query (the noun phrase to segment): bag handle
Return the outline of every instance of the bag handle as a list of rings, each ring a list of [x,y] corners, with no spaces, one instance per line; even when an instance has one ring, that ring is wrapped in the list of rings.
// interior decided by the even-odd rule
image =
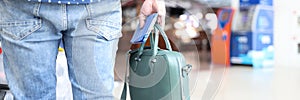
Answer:
[[[154,33],[155,35],[154,40],[154,44],[150,43],[151,47],[151,48],[153,51],[152,57],[155,57],[158,51],[158,46],[159,38],[159,34],[156,28],[154,28]]]
[[[172,47],[171,47],[170,43],[166,34],[159,24],[155,24],[154,27],[154,35],[155,33],[154,41],[151,41],[150,44],[151,48],[153,51],[153,56],[156,56],[158,51],[158,45],[159,35],[158,36],[159,32],[163,38],[164,41],[166,45],[167,50],[172,51]],[[142,43],[138,51],[138,55],[137,57],[139,58],[134,58],[138,61],[142,60],[139,57],[142,55],[145,45],[146,42],[145,42],[143,43]],[[150,39],[154,38],[151,36],[148,37],[148,38],[150,37]],[[150,35],[152,35],[151,33]]]
[[[155,24],[155,26],[154,27],[159,30],[159,31],[161,34],[163,38],[165,43],[166,43],[166,48],[170,51],[172,51],[172,47],[171,46],[168,38],[166,34],[162,28],[159,24]]]

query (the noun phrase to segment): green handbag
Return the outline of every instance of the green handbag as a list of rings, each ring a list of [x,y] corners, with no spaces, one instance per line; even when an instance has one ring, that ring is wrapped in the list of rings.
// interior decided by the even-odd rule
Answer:
[[[186,64],[184,56],[180,53],[176,51],[172,51],[172,49],[168,40],[167,36],[158,24],[155,24],[154,31],[150,36],[149,35],[151,47],[145,47],[145,43],[142,44],[139,49],[135,50],[129,52],[130,55],[128,63],[129,63],[129,75],[128,79],[129,86],[130,96],[132,100],[190,100],[189,87],[189,79],[188,75],[191,70],[192,65]],[[165,50],[158,48],[159,32],[160,32],[163,38],[166,45],[167,50]],[[127,78],[125,78],[124,88],[122,93],[121,100],[126,100],[127,83],[126,82]],[[127,77],[127,70],[125,75]],[[154,33],[154,39],[152,38]]]

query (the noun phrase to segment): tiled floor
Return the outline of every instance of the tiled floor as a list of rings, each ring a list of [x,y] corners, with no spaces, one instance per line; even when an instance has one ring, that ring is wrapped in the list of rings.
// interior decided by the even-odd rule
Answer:
[[[276,65],[276,67],[272,69],[254,70],[252,68],[242,67],[231,67],[224,78],[225,81],[223,82],[218,94],[213,98],[216,100],[300,100],[300,94],[299,96],[300,90],[300,68],[291,68],[285,67],[287,68],[277,67]]]

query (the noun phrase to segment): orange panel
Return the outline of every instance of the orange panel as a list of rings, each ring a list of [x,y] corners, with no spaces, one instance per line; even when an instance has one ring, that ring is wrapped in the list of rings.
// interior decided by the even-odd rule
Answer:
[[[212,62],[216,64],[230,65],[230,37],[231,29],[232,19],[234,12],[232,8],[222,8],[220,9],[219,9],[217,14],[218,18],[218,24],[219,24],[216,30],[214,30],[212,37],[212,47],[211,45]],[[223,21],[223,20],[227,20],[228,21]]]

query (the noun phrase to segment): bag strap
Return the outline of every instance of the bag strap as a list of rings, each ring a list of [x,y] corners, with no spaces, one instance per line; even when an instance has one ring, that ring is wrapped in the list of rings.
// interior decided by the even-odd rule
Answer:
[[[124,86],[123,89],[120,100],[126,100],[127,96],[127,84],[128,83],[124,82]]]
[[[124,84],[123,89],[120,100],[126,100],[127,96],[127,72],[129,68],[129,57],[131,50],[129,50],[126,54],[126,64],[125,73]]]

